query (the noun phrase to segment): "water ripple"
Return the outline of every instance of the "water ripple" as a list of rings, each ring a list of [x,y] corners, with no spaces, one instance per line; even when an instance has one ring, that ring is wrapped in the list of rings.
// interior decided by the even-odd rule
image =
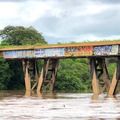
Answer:
[[[20,96],[19,97],[11,96],[7,97],[3,97],[0,101],[0,120],[45,120],[118,120],[120,117],[120,98],[118,94],[118,100],[108,99],[104,99],[104,97],[102,97],[98,100],[96,101],[92,101],[91,98],[92,94],[67,94],[68,93],[64,94],[63,93],[61,94],[56,94],[56,96],[55,98],[49,97],[51,98],[44,97],[46,98],[28,97],[28,98]]]

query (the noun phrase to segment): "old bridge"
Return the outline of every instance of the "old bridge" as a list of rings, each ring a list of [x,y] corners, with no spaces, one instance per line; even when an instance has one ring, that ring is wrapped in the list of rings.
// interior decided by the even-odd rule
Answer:
[[[0,48],[0,56],[1,56],[5,59],[17,59],[21,61],[22,61],[24,76],[26,90],[26,94],[31,94],[31,91],[36,89],[37,93],[38,93],[42,90],[42,86],[46,86],[50,89],[49,90],[53,91],[56,77],[59,60],[59,59],[76,57],[77,58],[88,58],[90,62],[89,61],[90,66],[90,70],[92,77],[92,83],[93,93],[96,97],[97,96],[104,91],[106,91],[108,96],[112,96],[115,95],[116,88],[120,79],[120,49],[119,51],[120,45],[120,41],[106,41],[104,42],[90,42],[75,44],[62,44],[58,45],[28,46],[18,46],[4,48]],[[110,79],[107,68],[106,59],[108,58],[115,58],[116,60],[116,68],[114,72],[112,80],[110,80]],[[41,68],[43,69],[39,69],[37,62],[40,58],[44,60],[44,64]],[[100,82],[102,79],[102,88]]]

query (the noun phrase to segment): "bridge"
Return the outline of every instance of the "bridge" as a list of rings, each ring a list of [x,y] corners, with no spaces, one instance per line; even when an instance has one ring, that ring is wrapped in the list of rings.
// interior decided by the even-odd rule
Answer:
[[[99,94],[105,91],[105,93],[106,91],[108,96],[114,96],[116,92],[116,89],[118,85],[118,81],[120,80],[120,41],[102,41],[98,42],[88,42],[72,44],[43,45],[25,46],[14,46],[4,47],[0,48],[0,57],[3,57],[4,59],[11,60],[18,59],[16,60],[22,61],[24,76],[26,92],[27,96],[28,94],[30,95],[32,90],[36,90],[37,92],[38,93],[42,91],[43,85],[51,91],[55,90],[54,89],[55,82],[58,68],[59,60],[59,59],[76,58],[85,58],[89,59],[90,72],[92,77],[92,83],[93,95],[95,96],[99,96]],[[110,80],[109,74],[108,72],[106,60],[108,58],[115,58],[116,60],[116,68],[113,75],[112,80]],[[44,65],[40,68],[37,63],[38,60],[44,60]],[[102,81],[102,86],[100,83],[101,79]]]

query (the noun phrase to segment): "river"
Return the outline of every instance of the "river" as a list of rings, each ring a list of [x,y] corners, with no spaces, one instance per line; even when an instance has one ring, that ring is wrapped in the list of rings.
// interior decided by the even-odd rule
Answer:
[[[117,99],[106,98],[105,95],[101,95],[98,100],[92,100],[91,98],[92,94],[69,93],[46,94],[45,94],[39,97],[35,96],[35,95],[31,97],[25,97],[23,93],[25,92],[17,91],[1,91],[0,94],[0,120],[120,120],[120,95],[117,96]]]

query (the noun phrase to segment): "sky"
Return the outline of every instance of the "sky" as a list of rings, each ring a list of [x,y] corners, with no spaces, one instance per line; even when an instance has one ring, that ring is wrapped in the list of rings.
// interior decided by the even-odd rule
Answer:
[[[0,29],[4,29],[7,25],[22,26],[23,26],[27,27],[32,26],[40,32],[42,33],[48,43],[57,43],[59,42],[63,43],[72,42],[79,42],[91,40],[91,41],[100,40],[105,40],[120,39],[120,0],[0,0]]]

